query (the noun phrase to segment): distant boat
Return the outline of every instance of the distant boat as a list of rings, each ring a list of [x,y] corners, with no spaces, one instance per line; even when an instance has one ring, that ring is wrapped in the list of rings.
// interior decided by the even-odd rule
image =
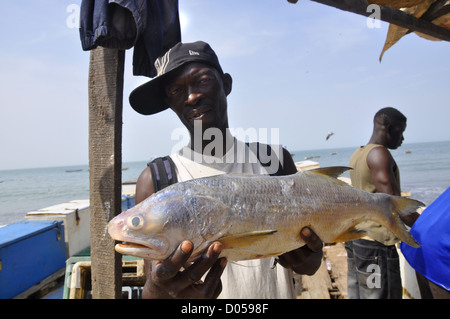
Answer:
[[[123,170],[128,170],[128,167],[124,167],[124,168],[121,169]]]
[[[404,154],[408,154],[412,153],[412,150],[406,150],[404,153]]]
[[[76,169],[72,170],[66,170],[64,171],[70,173],[73,172],[79,172],[83,170],[81,169]]]
[[[320,156],[318,155],[316,156],[308,156],[303,159],[307,160],[315,158],[320,158]]]
[[[332,152],[329,154],[333,155],[337,155],[339,153],[335,152]]]

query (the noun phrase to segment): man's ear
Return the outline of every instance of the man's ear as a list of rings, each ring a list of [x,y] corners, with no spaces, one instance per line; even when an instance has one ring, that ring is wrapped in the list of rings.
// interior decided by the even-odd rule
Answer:
[[[225,92],[227,96],[231,93],[232,89],[232,78],[230,74],[226,73],[224,75],[223,73],[222,79]]]
[[[385,132],[388,134],[392,133],[391,132],[391,128],[393,127],[390,123],[386,123],[384,126]]]

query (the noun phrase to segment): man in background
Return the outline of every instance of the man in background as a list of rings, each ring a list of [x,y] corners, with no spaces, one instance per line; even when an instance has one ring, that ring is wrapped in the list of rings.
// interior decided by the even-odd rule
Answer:
[[[345,243],[348,259],[348,299],[402,299],[402,289],[399,264],[399,257],[395,245],[399,240],[393,233],[372,222],[370,226],[376,234],[373,238],[366,237]],[[389,150],[397,149],[402,143],[404,139],[403,134],[406,128],[407,119],[400,111],[391,107],[387,107],[378,111],[374,117],[373,133],[367,145],[359,147],[351,157],[349,165],[354,169],[349,173],[353,187],[373,193],[383,193],[400,196],[401,194],[399,169]],[[410,221],[403,220],[409,227],[418,216],[417,212]]]

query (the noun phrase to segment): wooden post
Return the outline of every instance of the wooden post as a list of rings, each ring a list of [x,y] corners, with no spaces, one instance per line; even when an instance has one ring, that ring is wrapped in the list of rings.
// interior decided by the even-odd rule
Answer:
[[[114,249],[115,243],[107,232],[107,225],[110,220],[121,211],[121,173],[122,157],[121,153],[122,137],[122,107],[124,63],[125,52],[121,50],[109,49],[98,47],[90,52],[89,81],[89,144],[90,216],[92,295],[93,298],[102,299],[121,298],[122,280],[122,258]]]

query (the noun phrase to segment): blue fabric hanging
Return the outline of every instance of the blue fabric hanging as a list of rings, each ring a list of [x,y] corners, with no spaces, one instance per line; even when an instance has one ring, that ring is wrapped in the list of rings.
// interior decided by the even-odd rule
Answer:
[[[411,229],[411,233],[421,246],[420,248],[414,248],[404,243],[401,243],[401,250],[405,258],[412,267],[426,278],[445,289],[450,290],[450,187],[445,192],[438,197],[431,205],[424,210]]]

